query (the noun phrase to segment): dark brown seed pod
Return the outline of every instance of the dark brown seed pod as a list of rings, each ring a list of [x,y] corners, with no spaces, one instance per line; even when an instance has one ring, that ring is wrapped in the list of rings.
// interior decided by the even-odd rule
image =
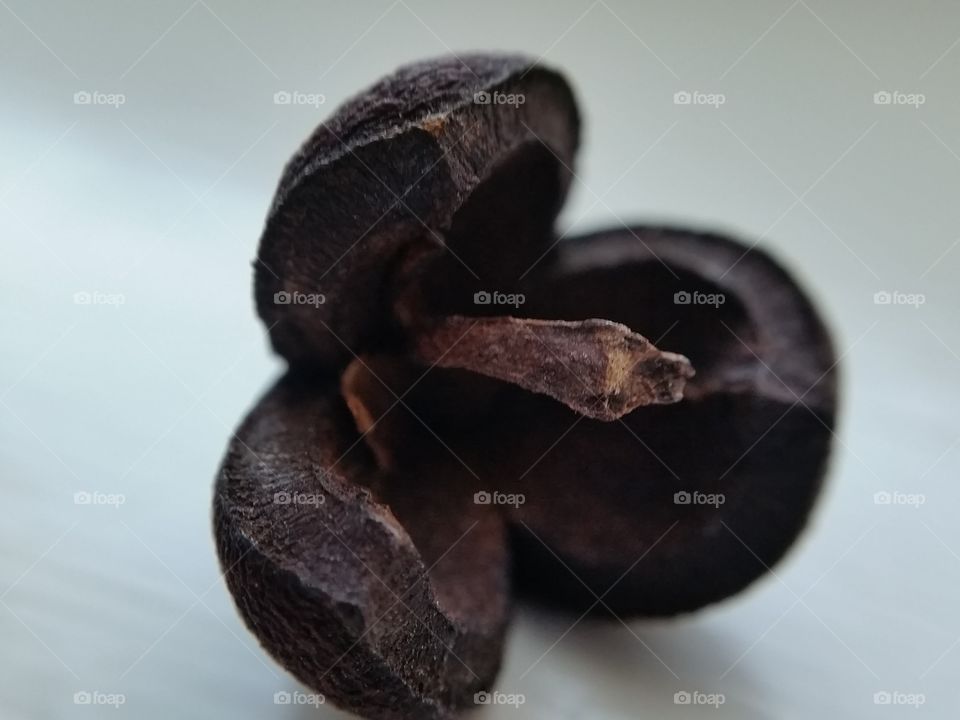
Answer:
[[[367,447],[357,441],[355,426],[334,382],[286,377],[273,388],[239,428],[227,456],[215,491],[214,522],[218,550],[228,585],[245,620],[267,650],[302,681],[353,711],[375,718],[443,717],[472,699],[474,693],[490,685],[499,666],[508,602],[508,562],[504,526],[499,516],[472,502],[472,490],[455,467],[435,476],[394,475],[377,467]]]
[[[285,169],[263,234],[255,275],[257,304],[276,350],[294,364],[334,368],[350,359],[350,354],[382,342],[391,329],[392,299],[386,291],[396,279],[395,267],[409,254],[450,249],[469,272],[490,282],[513,280],[553,243],[552,226],[571,179],[570,169],[578,142],[579,120],[570,89],[560,76],[521,57],[473,55],[415,64],[402,68],[344,105],[312,135]],[[282,302],[298,293],[324,295],[322,307]],[[475,102],[492,97],[523,96],[522,106]],[[478,187],[499,167],[501,183]],[[508,239],[514,250],[506,261],[499,253]],[[520,190],[527,196],[517,203]]]
[[[619,614],[676,614],[725,598],[749,584],[782,557],[802,529],[819,491],[832,436],[836,399],[835,358],[829,338],[814,309],[789,276],[765,254],[722,237],[667,228],[636,228],[577,238],[564,245],[552,275],[544,279],[531,309],[539,316],[574,318],[603,316],[669,339],[698,368],[679,404],[639,409],[616,423],[587,422],[555,404],[524,397],[495,442],[523,476],[516,486],[527,502],[511,512],[517,577],[524,589],[580,609],[611,610]],[[705,301],[712,298],[715,304],[696,304],[693,294]]]
[[[570,89],[559,75],[519,57],[479,56],[431,61],[403,68],[339,110],[288,164],[265,228],[256,271],[256,302],[276,348],[292,370],[255,408],[236,434],[220,473],[214,503],[216,539],[228,584],[246,621],[267,649],[301,680],[339,704],[372,718],[445,717],[473,702],[473,693],[489,687],[497,673],[512,584],[516,591],[581,611],[658,615],[690,611],[738,592],[780,558],[803,528],[821,484],[835,413],[835,358],[823,324],[794,282],[769,256],[724,237],[668,228],[633,227],[557,242],[553,224],[570,180],[580,124]]]

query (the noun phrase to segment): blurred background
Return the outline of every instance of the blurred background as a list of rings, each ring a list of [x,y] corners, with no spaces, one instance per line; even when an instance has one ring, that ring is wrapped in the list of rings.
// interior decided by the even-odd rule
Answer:
[[[283,367],[271,354],[251,300],[251,259],[282,166],[304,137],[344,99],[407,60],[473,49],[521,50],[565,71],[577,92],[585,120],[584,141],[562,227],[586,230],[638,220],[717,228],[757,241],[795,272],[826,315],[842,356],[843,410],[828,487],[808,532],[783,564],[749,591],[695,616],[668,622],[596,622],[518,612],[498,690],[524,695],[523,705],[482,708],[480,718],[663,718],[956,717],[960,709],[960,527],[956,519],[960,457],[960,288],[960,95],[960,6],[951,2],[776,0],[725,2],[597,0],[460,4],[420,0],[264,3],[188,0],[149,3],[0,0],[0,229],[4,257],[0,265],[0,480],[3,490],[0,555],[0,716],[9,720],[60,718],[344,718],[332,706],[276,705],[275,693],[305,691],[264,653],[239,620],[219,573],[210,530],[211,484],[233,427]],[[681,693],[722,694],[723,704],[685,706],[674,697]]]

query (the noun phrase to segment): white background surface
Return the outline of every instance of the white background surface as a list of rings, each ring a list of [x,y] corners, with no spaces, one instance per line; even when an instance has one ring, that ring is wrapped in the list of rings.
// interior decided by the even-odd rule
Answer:
[[[759,238],[798,274],[829,318],[842,356],[843,412],[830,483],[810,531],[783,565],[748,592],[694,617],[667,623],[597,623],[518,612],[498,690],[525,694],[526,704],[477,712],[487,718],[663,718],[956,717],[960,708],[960,530],[957,519],[960,413],[958,408],[960,221],[960,7],[949,2],[543,2],[243,3],[212,0],[129,3],[1,0],[0,227],[3,251],[0,266],[0,480],[4,492],[0,533],[0,715],[4,718],[304,718],[310,710],[273,705],[274,692],[297,687],[243,628],[218,573],[208,520],[212,479],[233,426],[280,370],[252,308],[250,263],[280,169],[300,141],[338,102],[404,61],[457,49],[519,49],[564,69],[576,88],[586,121],[577,182],[562,221],[582,229],[638,219],[683,222]],[[725,693],[721,708],[674,706],[677,690]],[[323,108],[274,105],[272,94],[283,90],[325,94]],[[882,90],[925,94],[921,107],[875,105],[872,96]],[[724,93],[723,107],[674,105],[679,90]],[[76,691],[124,694],[124,708],[74,705]],[[124,494],[120,508],[74,505],[77,491]],[[873,304],[878,290],[925,294],[921,307]],[[923,707],[875,705],[874,692],[923,693]],[[921,507],[876,505],[878,490],[924,494]],[[125,94],[120,108],[73,103],[79,91]],[[121,294],[122,306],[74,304],[77,292]]]

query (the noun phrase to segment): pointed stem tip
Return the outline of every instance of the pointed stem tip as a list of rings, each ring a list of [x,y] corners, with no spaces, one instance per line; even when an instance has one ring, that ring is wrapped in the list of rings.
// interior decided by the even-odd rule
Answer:
[[[673,403],[682,399],[686,381],[695,373],[685,356],[658,350],[650,341],[623,325],[606,320],[592,319],[576,322],[498,317],[447,316],[436,320],[414,334],[414,352],[422,362],[440,367],[464,369],[511,383],[533,392],[548,395],[587,417],[607,421],[615,420],[643,405]]]

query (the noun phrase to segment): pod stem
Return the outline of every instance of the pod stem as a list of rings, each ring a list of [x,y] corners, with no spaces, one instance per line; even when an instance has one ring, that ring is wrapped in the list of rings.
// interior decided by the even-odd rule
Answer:
[[[621,324],[599,319],[590,319],[576,322],[505,317],[472,317],[453,315],[440,318],[414,330],[412,346],[415,356],[425,364],[466,370],[511,383],[532,392],[550,396],[586,417],[607,421],[615,420],[643,405],[673,403],[682,399],[686,382],[695,372],[685,356],[659,350],[647,339]]]

